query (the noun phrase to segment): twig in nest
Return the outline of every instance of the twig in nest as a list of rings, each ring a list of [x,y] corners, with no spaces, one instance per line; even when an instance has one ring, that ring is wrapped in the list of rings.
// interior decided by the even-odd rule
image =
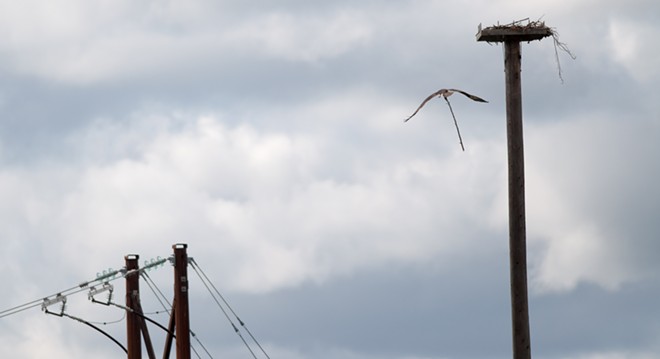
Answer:
[[[555,55],[559,77],[562,84],[565,82],[562,76],[562,71],[559,58],[558,48],[565,52],[575,61],[576,57],[570,50],[567,45],[559,40],[559,34],[555,29],[551,29],[552,39],[553,37]]]
[[[529,24],[529,18],[530,17],[515,21],[514,21],[510,23],[505,25],[501,25],[501,26],[506,27],[515,26],[519,26],[519,24],[525,21],[527,21]]]

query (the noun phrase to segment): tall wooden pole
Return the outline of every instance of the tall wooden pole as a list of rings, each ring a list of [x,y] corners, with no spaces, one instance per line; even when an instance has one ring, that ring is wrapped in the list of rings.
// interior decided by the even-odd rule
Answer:
[[[552,30],[541,23],[531,23],[525,26],[515,22],[509,25],[498,26],[482,29],[480,24],[477,36],[477,41],[495,42],[504,42],[504,47],[506,106],[506,115],[508,166],[509,224],[510,276],[513,359],[531,359],[530,331],[528,301],[526,245],[525,192],[522,105],[521,74],[521,41],[539,40],[552,34]]]
[[[516,41],[505,41],[504,45],[505,51],[507,138],[508,157],[509,231],[511,306],[513,339],[513,359],[531,359],[528,303],[526,247],[525,187],[524,172],[524,160],[521,85],[521,60],[520,43]]]
[[[168,333],[166,337],[165,342],[163,353],[163,359],[170,359],[171,345],[174,338],[175,324],[175,320],[176,316],[175,311],[176,305],[176,301],[173,301],[172,306],[168,328]]]
[[[135,314],[138,310],[139,286],[139,275],[136,273],[126,275],[126,306],[132,310],[126,312],[127,334],[127,341],[128,359],[141,359],[141,355],[142,351],[141,346],[140,323],[140,318]],[[125,260],[126,270],[129,271],[138,269],[138,255],[126,255]]]
[[[144,315],[141,305],[139,297],[137,299],[137,305],[139,316],[139,323],[142,337],[144,340],[145,345],[149,359],[156,359],[155,353],[150,336]]]
[[[174,254],[174,271],[175,275],[174,282],[175,323],[176,337],[176,359],[191,359],[190,340],[189,318],[188,285],[188,278],[187,273],[188,259],[186,250],[187,244],[173,244]]]

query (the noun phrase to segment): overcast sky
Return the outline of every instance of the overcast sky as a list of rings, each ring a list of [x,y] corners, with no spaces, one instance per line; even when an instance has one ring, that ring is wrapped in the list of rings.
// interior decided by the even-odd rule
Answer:
[[[477,26],[539,18],[555,30],[577,58],[558,52],[564,83],[560,79],[552,38],[522,45],[530,311],[533,357],[544,359],[648,359],[660,357],[660,92],[660,3],[652,0],[608,0],[468,1],[440,0],[362,1],[113,0],[1,1],[0,6],[0,274],[3,283],[0,311],[51,294],[90,279],[105,268],[122,268],[125,254],[137,253],[144,259],[171,256],[171,245],[182,241],[273,358],[312,359],[498,359],[511,357],[503,51],[500,45],[476,42]],[[0,319],[0,358],[116,358],[124,355],[118,346],[79,322],[45,315],[39,307]],[[252,358],[196,277],[191,278],[191,326],[213,357]],[[446,103],[434,99],[411,122],[402,123],[429,93],[451,86],[488,99],[487,105],[456,95],[451,98],[466,148],[462,153]],[[122,319],[122,310],[88,303],[85,291],[68,300],[67,313],[96,323]],[[153,271],[154,281],[171,297],[171,266]],[[162,310],[151,291],[141,283],[145,312]],[[123,341],[126,322],[99,326]],[[115,301],[123,302],[123,281],[116,281]],[[163,331],[150,329],[160,354]],[[167,315],[154,313],[154,319],[167,324]]]

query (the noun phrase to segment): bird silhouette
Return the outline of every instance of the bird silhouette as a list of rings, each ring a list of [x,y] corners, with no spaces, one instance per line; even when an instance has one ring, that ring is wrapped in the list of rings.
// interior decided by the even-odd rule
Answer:
[[[429,101],[435,97],[440,97],[444,98],[449,107],[450,111],[452,115],[459,139],[460,144],[463,151],[465,151],[462,139],[455,115],[448,99],[454,92],[460,93],[476,102],[482,102],[487,103],[489,102],[477,96],[473,95],[461,90],[455,89],[440,89],[429,96],[425,99],[413,113],[403,121],[406,122],[416,115],[423,106]]]

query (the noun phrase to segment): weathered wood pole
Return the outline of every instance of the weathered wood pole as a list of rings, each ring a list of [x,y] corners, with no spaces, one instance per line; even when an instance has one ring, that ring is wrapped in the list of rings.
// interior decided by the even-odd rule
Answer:
[[[504,43],[505,51],[507,136],[508,160],[509,225],[510,272],[513,340],[513,347],[514,359],[531,359],[527,277],[525,195],[523,130],[522,113],[520,43],[516,41],[507,41]]]
[[[174,309],[176,342],[176,359],[191,359],[189,319],[189,304],[188,297],[189,285],[187,273],[188,260],[186,248],[187,244],[173,244],[174,256],[174,301],[175,305]]]
[[[126,306],[132,310],[126,312],[127,334],[127,343],[128,359],[141,359],[142,349],[141,350],[140,319],[136,313],[138,309],[139,287],[139,276],[137,273],[133,273],[126,276]],[[125,255],[125,260],[126,270],[129,271],[138,269],[138,263],[139,255]]]
[[[168,333],[166,337],[165,342],[163,353],[163,359],[169,359],[170,357],[171,348],[174,337],[176,312],[176,302],[174,299],[172,306],[168,328]]]
[[[504,42],[504,48],[507,131],[509,218],[510,279],[511,291],[512,341],[514,359],[531,359],[531,354],[527,278],[525,197],[524,160],[521,77],[521,52],[520,41],[528,41],[540,39],[551,34],[550,29],[544,26],[500,26],[482,29],[480,25],[476,41],[499,42]]]

